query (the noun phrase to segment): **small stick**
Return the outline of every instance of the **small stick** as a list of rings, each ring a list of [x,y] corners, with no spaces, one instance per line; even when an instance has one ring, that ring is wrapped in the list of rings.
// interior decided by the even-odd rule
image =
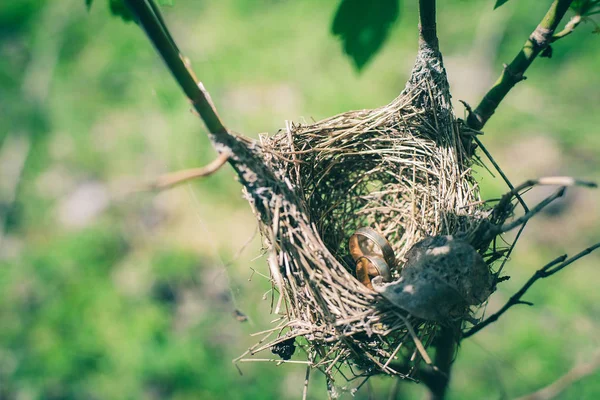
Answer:
[[[272,359],[260,359],[248,358],[244,358],[236,361],[236,363],[238,362],[242,363],[243,362],[272,362],[280,364],[284,363],[287,364],[301,364],[310,365],[310,361],[294,360]]]
[[[311,368],[312,366],[312,359],[313,359],[312,355],[309,355],[308,365],[307,365],[305,378],[303,391],[303,395],[302,399],[305,400],[307,399],[309,381]]]
[[[561,188],[550,196],[549,196],[528,212],[524,215],[510,223],[502,225],[499,230],[501,234],[509,231],[523,224],[540,212],[547,206],[555,200],[563,196],[566,190],[566,187],[561,187]]]
[[[411,324],[406,317],[402,316],[401,314],[395,313],[397,316],[403,320],[413,340],[418,351],[423,358],[423,360],[435,370],[438,370],[436,366],[434,365],[425,348],[420,340],[416,334]]]
[[[463,335],[463,339],[471,336],[495,321],[512,306],[519,304],[526,304],[531,305],[531,303],[520,300],[526,292],[536,281],[550,276],[558,272],[579,259],[589,254],[600,247],[600,243],[598,243],[567,259],[567,255],[563,255],[555,259],[537,271],[535,273],[525,284],[520,290],[516,292],[502,308],[497,312],[489,317],[484,321],[478,324],[473,327]]]
[[[165,190],[195,179],[208,176],[218,171],[228,160],[230,156],[230,152],[222,152],[216,159],[206,166],[199,168],[188,169],[162,175],[157,178],[156,181],[148,186],[148,190],[159,190],[157,191]]]
[[[531,210],[526,210],[526,214],[511,223],[503,225],[500,229],[501,234],[508,231],[526,222],[532,217],[557,198],[563,196],[567,186],[582,186],[590,188],[595,188],[598,186],[595,182],[579,180],[571,177],[560,176],[554,177],[545,177],[529,180],[516,187],[509,192],[502,196],[500,202],[496,205],[495,209],[500,210],[506,209],[507,204],[511,201],[513,196],[519,196],[519,192],[528,188],[539,185],[551,185],[562,186],[557,192],[547,198]]]
[[[492,164],[496,170],[500,175],[504,181],[511,190],[511,193],[515,191],[514,187],[508,178],[496,162],[489,151],[485,147],[481,141],[477,137],[473,137],[473,139],[484,153],[488,159]],[[517,191],[514,195],[516,196],[519,202],[526,212],[529,211],[527,206]]]
[[[574,15],[565,26],[563,30],[559,32],[554,34],[551,39],[551,43],[553,43],[558,40],[563,38],[571,34],[575,29],[583,20],[581,15]]]

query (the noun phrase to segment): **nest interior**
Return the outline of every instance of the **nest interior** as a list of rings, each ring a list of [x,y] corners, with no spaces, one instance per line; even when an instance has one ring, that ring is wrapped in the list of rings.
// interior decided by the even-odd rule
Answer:
[[[333,383],[344,364],[354,377],[382,373],[409,378],[422,354],[418,349],[421,344],[425,347],[432,341],[440,324],[413,317],[355,279],[352,260],[348,258],[348,238],[359,228],[369,226],[381,232],[392,245],[397,259],[391,273],[397,278],[406,255],[413,245],[428,236],[460,234],[467,238],[473,235],[490,214],[481,204],[478,187],[470,172],[473,161],[470,136],[475,134],[453,115],[447,78],[439,51],[421,45],[411,77],[403,92],[388,105],[377,109],[347,112],[310,125],[292,124],[272,137],[262,137],[258,143],[233,136],[226,145],[234,154],[232,164],[237,171],[258,220],[269,256],[268,261],[274,292],[278,294],[272,311],[279,316],[274,327],[266,331],[263,338],[240,358],[273,348],[285,359],[293,353],[294,341],[306,351],[309,365],[321,369]],[[413,366],[400,369],[397,364]]]

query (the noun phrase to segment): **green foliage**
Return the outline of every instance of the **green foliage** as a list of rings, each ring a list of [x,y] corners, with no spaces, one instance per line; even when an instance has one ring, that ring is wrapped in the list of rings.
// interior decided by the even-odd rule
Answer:
[[[133,15],[129,9],[126,5],[123,0],[109,0],[109,8],[112,14],[121,18],[125,21],[130,21],[134,19]]]
[[[399,0],[375,0],[371,1],[355,0],[342,0],[337,11],[332,24],[331,30],[334,35],[339,36],[342,42],[344,51],[352,60],[356,68],[360,70],[366,65],[379,50],[389,35],[390,30],[393,24],[399,16]]]

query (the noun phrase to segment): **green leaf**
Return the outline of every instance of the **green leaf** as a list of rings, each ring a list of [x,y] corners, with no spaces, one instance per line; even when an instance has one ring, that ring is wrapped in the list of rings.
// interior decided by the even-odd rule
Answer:
[[[495,9],[501,6],[510,0],[497,0],[495,5],[494,8]]]
[[[109,0],[109,6],[111,13],[115,16],[121,17],[125,22],[131,21],[135,18],[123,0]]]
[[[85,0],[85,4],[88,11],[90,10],[93,2],[93,0]]]
[[[342,0],[334,18],[331,29],[333,35],[339,36],[342,42],[344,51],[352,60],[357,70],[361,70],[372,58],[380,48],[389,35],[390,28],[399,16],[399,0],[374,0],[370,1],[360,0]]]

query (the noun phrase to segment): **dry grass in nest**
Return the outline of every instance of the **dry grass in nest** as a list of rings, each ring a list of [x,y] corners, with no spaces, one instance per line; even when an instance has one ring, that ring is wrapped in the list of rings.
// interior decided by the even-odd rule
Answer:
[[[294,338],[302,337],[305,341],[296,341],[306,351],[309,364],[325,373],[332,382],[344,364],[350,368],[352,377],[382,373],[409,378],[414,368],[396,370],[391,366],[399,361],[414,367],[422,357],[428,358],[424,350],[433,339],[440,324],[419,319],[400,309],[360,283],[354,276],[354,263],[348,256],[348,240],[355,230],[367,226],[376,229],[390,241],[396,255],[396,265],[403,265],[405,255],[413,245],[428,236],[461,234],[466,237],[472,236],[489,214],[480,201],[478,187],[471,175],[472,150],[470,138],[474,133],[453,117],[446,77],[439,55],[422,49],[411,78],[404,92],[389,105],[377,109],[347,112],[310,125],[292,124],[272,137],[261,138],[259,151],[279,184],[279,191],[272,183],[256,184],[262,177],[251,177],[255,187],[248,189],[248,197],[255,209],[267,247],[272,249],[268,260],[275,291],[279,294],[272,311],[281,317],[257,344],[240,358],[270,349],[288,359],[293,350]],[[392,267],[393,278],[398,278],[400,269]]]

